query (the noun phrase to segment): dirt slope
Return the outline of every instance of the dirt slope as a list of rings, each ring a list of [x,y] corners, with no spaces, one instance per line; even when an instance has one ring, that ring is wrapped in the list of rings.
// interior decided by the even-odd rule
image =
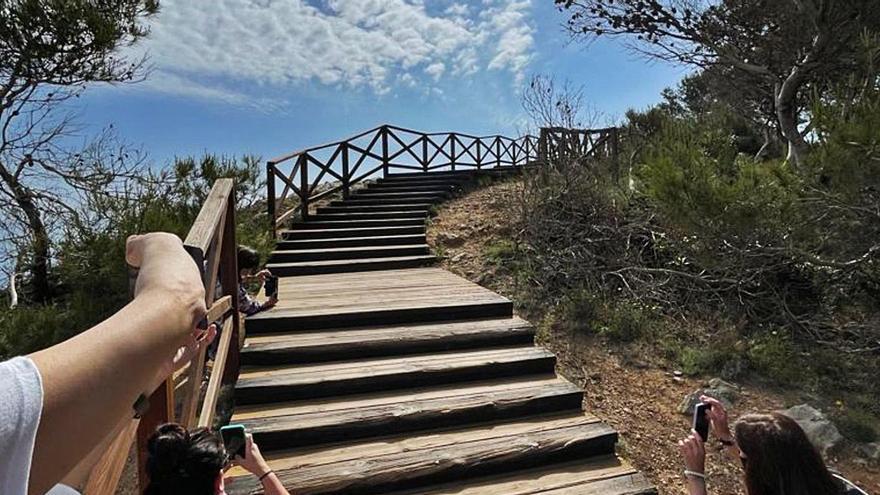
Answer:
[[[593,336],[569,333],[549,327],[541,336],[541,343],[558,354],[561,373],[573,382],[584,385],[586,391],[585,408],[620,431],[620,453],[647,475],[663,494],[686,494],[682,476],[683,467],[676,450],[676,442],[690,429],[690,420],[676,411],[683,396],[703,386],[708,377],[694,378],[675,375],[671,365],[662,363],[647,349],[619,348]],[[515,282],[512,276],[494,260],[513,233],[515,209],[511,207],[520,193],[521,183],[513,178],[471,192],[443,205],[428,229],[428,241],[443,258],[442,265],[449,270],[514,299]],[[740,465],[727,458],[713,445],[707,461],[710,494],[743,494]],[[785,407],[787,393],[751,384],[741,384],[742,392],[731,413],[734,418],[744,413],[766,411]],[[870,492],[880,492],[880,467],[865,465],[845,453],[839,458],[828,459],[829,464]],[[543,319],[540,313],[521,315],[536,323]]]

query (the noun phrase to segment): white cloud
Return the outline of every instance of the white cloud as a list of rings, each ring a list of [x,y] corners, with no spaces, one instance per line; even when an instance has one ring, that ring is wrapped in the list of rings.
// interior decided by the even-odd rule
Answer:
[[[222,100],[230,103],[271,105],[271,99],[254,97],[298,83],[310,82],[351,87],[367,87],[379,94],[389,91],[390,86],[400,82],[408,85],[420,77],[429,77],[436,81],[444,77],[466,76],[485,69],[507,71],[520,80],[530,60],[533,47],[533,31],[528,22],[529,0],[484,0],[474,8],[461,3],[452,3],[444,10],[434,13],[418,0],[312,0],[311,4],[303,0],[163,0],[161,13],[153,20],[151,37],[138,48],[148,52],[157,70],[149,87],[156,90]]]
[[[435,81],[439,80],[442,76],[446,69],[445,63],[439,62],[435,62],[424,69],[425,73],[433,77]]]

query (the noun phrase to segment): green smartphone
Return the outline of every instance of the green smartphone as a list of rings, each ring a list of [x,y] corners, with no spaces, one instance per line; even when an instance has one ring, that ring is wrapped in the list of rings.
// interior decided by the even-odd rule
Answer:
[[[230,458],[233,459],[237,456],[245,458],[246,452],[246,446],[245,427],[240,424],[233,424],[219,428],[225,449]]]

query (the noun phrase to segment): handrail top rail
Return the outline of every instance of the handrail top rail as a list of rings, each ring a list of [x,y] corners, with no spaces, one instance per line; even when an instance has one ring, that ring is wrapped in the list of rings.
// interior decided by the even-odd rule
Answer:
[[[527,137],[537,139],[537,136],[526,134],[515,139],[498,134],[493,135],[479,136],[456,132],[433,132],[427,133],[389,124],[383,124],[342,140],[335,141],[298,150],[269,160],[268,163],[275,165],[292,159],[301,155],[326,148],[337,147],[363,137],[384,129],[391,129],[403,132],[425,136],[453,135],[471,139],[483,140],[484,139],[497,139],[513,141],[518,141]]]
[[[618,128],[612,126],[612,127],[592,129],[586,128],[570,128],[558,126],[551,127],[544,127],[541,129],[546,129],[547,131],[554,132],[582,133],[601,133],[610,132]]]

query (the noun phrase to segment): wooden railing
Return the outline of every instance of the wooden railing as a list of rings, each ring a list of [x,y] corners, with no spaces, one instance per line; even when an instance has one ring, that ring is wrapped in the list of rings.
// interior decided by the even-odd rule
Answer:
[[[452,132],[426,133],[388,125],[383,125],[341,141],[309,148],[270,160],[267,165],[268,202],[269,216],[273,223],[273,232],[284,222],[297,213],[308,219],[310,206],[320,199],[340,192],[345,199],[350,196],[352,186],[366,179],[395,172],[419,171],[423,172],[489,168],[503,166],[521,166],[533,162],[537,157],[538,142],[535,136],[527,135],[514,139],[498,135],[481,137]],[[277,186],[281,188],[281,194],[276,194]]]
[[[205,349],[186,367],[170,376],[150,397],[150,409],[141,419],[133,421],[123,429],[98,462],[91,475],[84,491],[85,495],[111,495],[115,492],[133,441],[137,440],[140,492],[147,486],[145,467],[147,440],[158,425],[168,422],[177,422],[187,428],[212,426],[221,386],[235,383],[239,370],[239,349],[238,284],[237,247],[235,235],[235,199],[232,179],[219,179],[214,184],[184,242],[184,246],[199,267],[202,275],[208,312],[207,322],[219,324],[218,345],[206,391],[202,399],[202,389],[206,359]]]
[[[619,143],[619,130],[615,127],[600,129],[572,129],[561,127],[546,127],[540,129],[539,150],[539,161],[546,163],[569,161],[579,161],[587,159],[617,158]]]

